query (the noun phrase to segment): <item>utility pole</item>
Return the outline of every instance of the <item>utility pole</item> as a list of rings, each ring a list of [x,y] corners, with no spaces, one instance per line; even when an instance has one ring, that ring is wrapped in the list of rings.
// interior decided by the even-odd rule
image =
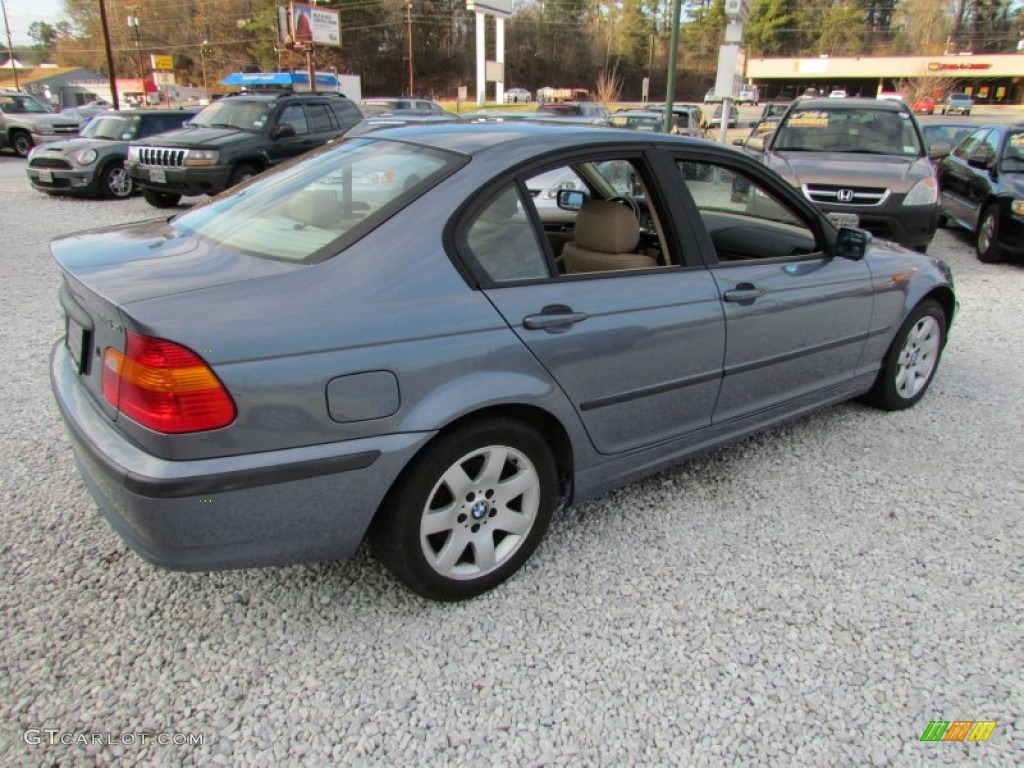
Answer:
[[[412,26],[411,20],[412,0],[408,0],[406,5],[407,15],[408,60],[409,90],[409,97],[414,98],[414,70],[413,49]]]
[[[102,27],[104,38],[104,42],[108,68],[110,87],[112,95],[112,105],[115,110],[120,109],[116,80],[116,74],[110,40],[109,30],[105,5],[105,0],[99,0]]]
[[[205,57],[207,53],[212,53],[212,49],[207,47],[209,42],[208,39],[204,39],[200,47],[201,66],[203,82],[203,88],[207,95],[207,99],[209,96]]]

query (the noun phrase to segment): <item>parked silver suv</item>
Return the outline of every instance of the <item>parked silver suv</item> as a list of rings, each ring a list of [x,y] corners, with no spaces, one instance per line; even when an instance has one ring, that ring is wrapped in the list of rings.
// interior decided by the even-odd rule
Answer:
[[[81,123],[79,118],[69,117],[53,112],[32,96],[16,91],[0,90],[0,147],[11,147],[19,157],[27,157],[34,145],[69,138],[78,134]]]

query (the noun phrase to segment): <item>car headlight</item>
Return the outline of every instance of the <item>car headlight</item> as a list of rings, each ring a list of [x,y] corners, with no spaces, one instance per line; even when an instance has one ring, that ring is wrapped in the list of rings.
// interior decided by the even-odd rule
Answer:
[[[903,205],[911,206],[930,205],[935,204],[938,200],[938,189],[936,181],[933,177],[928,177],[918,182],[905,197]]]
[[[141,149],[138,147],[130,146],[128,150],[127,159],[127,164],[134,165],[139,164],[140,160],[140,155]]]
[[[1011,201],[1011,210],[1014,215],[1024,216],[1024,200],[1019,199],[1015,199]]]
[[[55,135],[55,130],[53,126],[45,125],[37,125],[34,132],[39,135]]]
[[[216,164],[220,153],[216,150],[207,150],[189,149],[186,155],[184,164],[187,166],[207,166]]]
[[[75,158],[78,163],[82,165],[89,165],[95,162],[97,158],[97,152],[93,149],[88,149],[78,153]]]

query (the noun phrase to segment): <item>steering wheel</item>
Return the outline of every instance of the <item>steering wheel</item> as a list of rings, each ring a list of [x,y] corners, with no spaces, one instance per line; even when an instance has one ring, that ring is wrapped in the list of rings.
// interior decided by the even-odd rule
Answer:
[[[623,196],[615,196],[607,199],[607,202],[620,204],[629,207],[639,223],[640,221],[640,212],[639,207],[635,200],[631,197]]]

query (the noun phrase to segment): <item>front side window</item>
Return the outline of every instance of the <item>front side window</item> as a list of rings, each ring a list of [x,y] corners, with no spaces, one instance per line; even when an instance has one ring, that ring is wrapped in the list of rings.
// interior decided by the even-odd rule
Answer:
[[[0,96],[0,112],[10,114],[27,114],[48,113],[51,111],[38,101],[30,96],[18,94],[4,94]]]
[[[1005,172],[1017,173],[1024,172],[1024,131],[1014,130],[1008,136],[1006,142],[1002,160],[1001,169]]]
[[[278,171],[247,188],[244,193],[226,196],[172,219],[174,229],[253,256],[299,262],[315,262],[333,256],[358,237],[373,229],[426,185],[455,170],[463,161],[461,155],[409,144],[360,138],[343,142],[324,151],[311,153],[303,160]]]
[[[990,129],[980,129],[965,138],[954,150],[952,154],[957,157],[966,160],[973,152],[978,145],[989,133]]]
[[[801,256],[817,253],[822,250],[809,223],[791,206],[778,198],[762,183],[729,168],[712,163],[678,160],[678,170],[699,211],[702,220],[721,262]]]
[[[305,112],[302,105],[295,104],[287,106],[283,111],[278,123],[278,127],[287,125],[292,127],[296,135],[303,135],[309,133],[309,129]]]
[[[921,156],[923,151],[917,131],[909,113],[887,110],[816,107],[791,111],[779,127],[773,145],[775,151],[837,152],[908,156]]]

